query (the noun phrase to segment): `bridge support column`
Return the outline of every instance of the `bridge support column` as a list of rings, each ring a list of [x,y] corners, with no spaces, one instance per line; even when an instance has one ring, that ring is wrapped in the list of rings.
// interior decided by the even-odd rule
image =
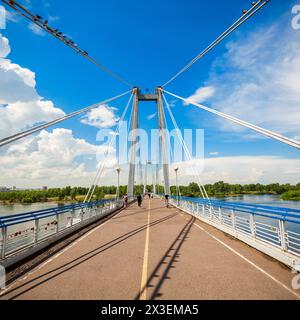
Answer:
[[[139,99],[138,96],[139,93],[137,87],[134,92],[133,114],[133,116],[131,126],[131,143],[130,154],[129,173],[128,188],[127,192],[129,197],[133,197],[134,195],[135,176],[136,166],[136,147],[137,143],[136,138],[137,138],[138,120]]]
[[[163,169],[164,183],[164,190],[165,194],[171,195],[170,187],[169,172],[169,155],[168,153],[169,149],[169,145],[167,142],[166,129],[165,114],[163,105],[162,94],[161,90],[158,87],[157,92],[158,97],[157,104],[158,109],[159,127],[161,143],[160,146],[161,147],[162,159],[163,163],[162,165]]]

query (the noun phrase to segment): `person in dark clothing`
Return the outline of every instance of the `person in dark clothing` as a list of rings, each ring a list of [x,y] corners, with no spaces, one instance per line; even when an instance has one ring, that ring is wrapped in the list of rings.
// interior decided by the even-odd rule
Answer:
[[[169,206],[169,195],[167,194],[165,194],[165,203],[168,208]]]
[[[140,207],[141,207],[142,201],[142,197],[140,193],[137,197],[138,205]]]

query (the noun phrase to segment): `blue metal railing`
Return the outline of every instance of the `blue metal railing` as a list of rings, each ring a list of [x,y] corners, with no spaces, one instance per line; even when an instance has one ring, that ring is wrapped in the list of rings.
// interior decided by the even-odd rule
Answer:
[[[16,254],[21,250],[40,245],[43,241],[47,240],[51,241],[53,236],[61,237],[66,232],[70,232],[67,230],[79,229],[81,224],[87,222],[103,217],[113,210],[120,207],[122,205],[120,201],[112,200],[103,200],[99,201],[86,203],[79,203],[70,205],[24,213],[11,215],[0,217],[0,259],[4,259],[9,256]]]
[[[292,253],[300,256],[300,210],[289,208],[237,202],[231,202],[216,200],[209,200],[200,198],[182,197],[178,198],[172,195],[171,200],[173,204],[184,210],[209,222],[223,230],[225,228],[230,232],[234,231],[234,234],[241,234],[246,235],[255,241],[259,240],[279,248],[283,251]]]
[[[185,197],[181,197],[180,200],[182,201],[186,201],[203,204],[208,206],[219,207],[226,209],[233,210],[262,217],[278,219],[283,221],[295,223],[300,225],[300,210],[290,208],[282,207],[269,206],[257,204],[253,204],[238,202],[231,202],[216,200],[208,200],[199,198]],[[172,197],[172,199],[177,200],[177,197]]]
[[[85,203],[79,203],[65,206],[61,206],[54,208],[45,209],[31,212],[11,215],[7,216],[0,216],[0,228],[7,227],[19,224],[26,222],[34,221],[38,219],[41,219],[59,215],[72,211],[80,209],[90,208],[100,206],[106,203],[112,202],[110,200],[101,200],[101,201]]]

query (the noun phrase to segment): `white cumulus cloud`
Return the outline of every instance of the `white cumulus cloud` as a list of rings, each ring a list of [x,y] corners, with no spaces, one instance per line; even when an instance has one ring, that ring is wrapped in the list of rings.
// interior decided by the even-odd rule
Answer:
[[[277,21],[269,25],[261,26],[246,34],[240,33],[235,40],[230,42],[227,46],[227,52],[215,61],[210,79],[206,84],[215,88],[217,93],[211,100],[212,107],[224,112],[255,124],[293,137],[300,134],[300,107],[300,33],[291,28],[289,17],[283,16]],[[221,129],[229,131],[243,131],[242,127],[230,123],[222,119],[218,124]]]
[[[103,145],[101,146],[94,145],[82,139],[75,138],[72,130],[60,128],[51,132],[43,131],[36,135],[27,138],[1,149],[0,168],[1,185],[25,187],[38,187],[43,185],[56,186],[63,186],[68,184],[89,185],[94,177],[97,160],[102,159],[106,149],[111,159],[115,149]],[[37,124],[50,121],[65,115],[63,111],[55,106],[52,101],[43,99],[36,90],[36,80],[34,72],[11,61],[6,57],[10,52],[9,40],[0,35],[1,48],[0,69],[0,137],[2,138]],[[104,126],[114,121],[115,117],[107,117],[104,122],[104,114],[102,121]],[[113,113],[113,109],[107,110]]]
[[[203,184],[212,183],[222,180],[229,183],[237,183],[241,184],[256,183],[272,183],[276,182],[283,183],[299,183],[300,164],[298,159],[292,159],[284,157],[272,156],[264,155],[266,156],[243,156],[215,157],[204,159],[204,166],[202,166],[203,160],[196,159],[189,161],[173,164],[179,168],[180,183],[184,184],[188,184],[192,181],[198,182],[194,172],[191,168],[203,168],[199,173]]]
[[[109,106],[107,105],[100,105],[100,106],[90,111],[85,115],[82,117],[81,122],[84,124],[98,128],[109,128],[115,126],[117,122],[119,119],[115,113],[117,109]]]
[[[184,102],[184,105],[188,105],[190,104],[189,102],[191,101],[199,103],[205,102],[206,101],[210,98],[214,96],[215,92],[215,91],[214,87],[210,86],[206,86],[208,87],[204,87],[197,89],[195,93],[189,97],[188,97],[186,102]]]
[[[7,57],[8,53],[9,54],[11,50],[8,39],[4,37],[0,34],[0,59],[3,58]]]
[[[8,39],[0,35],[1,53],[2,58],[0,58],[0,137],[3,138],[39,123],[54,120],[66,114],[60,109],[54,106],[53,102],[40,97],[36,90],[36,84],[35,73],[27,68],[24,68],[8,59],[7,56],[11,51]]]
[[[95,166],[92,171],[87,170],[86,164],[82,159],[88,156],[96,162],[96,156],[101,157],[107,149],[107,146],[97,146],[89,143],[82,139],[75,138],[72,130],[59,128],[52,131],[53,132],[41,131],[38,135],[27,138],[23,141],[14,144],[10,146],[0,159],[0,173],[2,180],[7,185],[31,186],[48,185],[56,186],[57,185],[62,186],[71,183],[82,185],[89,185],[91,179],[95,173]],[[114,148],[108,148],[109,155],[114,152]]]

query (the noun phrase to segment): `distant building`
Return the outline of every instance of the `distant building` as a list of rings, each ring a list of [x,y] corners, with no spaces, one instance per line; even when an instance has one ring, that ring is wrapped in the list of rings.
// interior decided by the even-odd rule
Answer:
[[[10,189],[6,187],[0,187],[0,192],[7,192],[11,190],[12,189]]]
[[[47,186],[43,186],[42,189],[43,191],[47,191],[48,189],[48,187]]]

